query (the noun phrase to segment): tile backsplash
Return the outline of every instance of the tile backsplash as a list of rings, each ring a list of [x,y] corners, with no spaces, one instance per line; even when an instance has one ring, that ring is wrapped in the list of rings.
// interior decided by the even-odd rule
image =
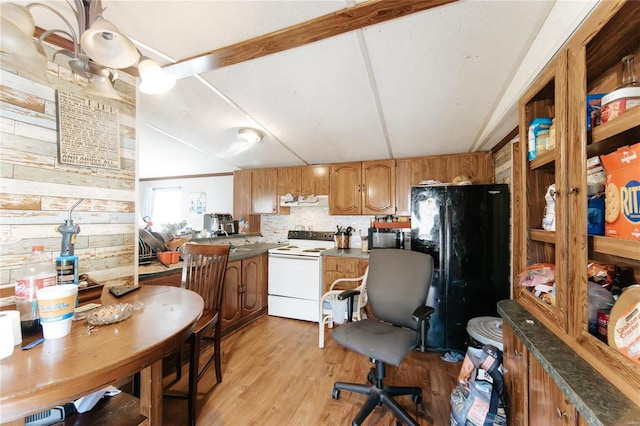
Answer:
[[[350,226],[355,229],[350,239],[350,248],[356,248],[361,246],[361,242],[359,231],[360,229],[365,236],[370,225],[373,216],[330,216],[328,207],[290,207],[290,215],[265,215],[261,216],[261,231],[265,242],[272,243],[279,243],[287,241],[287,231],[296,229],[296,226],[304,226],[304,230],[310,227],[315,231],[329,231],[334,232],[337,230],[337,226],[346,227]]]

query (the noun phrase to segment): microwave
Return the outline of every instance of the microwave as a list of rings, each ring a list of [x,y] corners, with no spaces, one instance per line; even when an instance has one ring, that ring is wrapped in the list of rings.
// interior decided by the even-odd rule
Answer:
[[[402,229],[386,228],[372,228],[374,227],[368,229],[368,249],[393,248],[404,249],[409,247],[405,247],[405,235]]]

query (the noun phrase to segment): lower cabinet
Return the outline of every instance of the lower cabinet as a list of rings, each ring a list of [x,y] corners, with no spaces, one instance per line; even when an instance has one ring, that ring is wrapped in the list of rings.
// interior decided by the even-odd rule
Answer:
[[[503,322],[503,357],[505,385],[509,401],[508,408],[508,414],[509,424],[514,426],[525,425],[535,426],[540,425],[579,425],[583,424],[576,409],[568,400],[554,381],[537,360],[526,348],[507,324]]]
[[[267,254],[263,253],[249,258],[238,260],[230,260],[227,265],[223,294],[223,303],[221,315],[222,327],[222,336],[226,335],[252,321],[267,311],[267,294],[268,290],[267,281],[268,276],[267,271],[268,266]],[[139,285],[166,285],[180,287],[181,283],[182,269],[177,268],[154,274],[148,274],[139,276]]]
[[[356,278],[363,275],[368,265],[368,259],[360,258],[354,258],[339,256],[323,256],[323,293],[327,291],[332,283],[337,279],[342,278]],[[354,283],[353,287],[358,286],[360,283]]]
[[[578,425],[578,414],[576,409],[568,400],[553,380],[531,354],[529,354],[529,425]]]
[[[267,254],[263,254],[240,260],[230,261],[227,266],[223,292],[222,321],[222,335],[224,336],[250,322],[267,311]]]
[[[526,425],[528,421],[527,415],[528,411],[528,351],[524,345],[517,337],[509,326],[503,320],[503,355],[504,381],[509,401],[507,414],[510,425]]]
[[[139,275],[139,285],[164,285],[168,286],[181,287],[182,268],[176,268],[169,270],[152,274]]]

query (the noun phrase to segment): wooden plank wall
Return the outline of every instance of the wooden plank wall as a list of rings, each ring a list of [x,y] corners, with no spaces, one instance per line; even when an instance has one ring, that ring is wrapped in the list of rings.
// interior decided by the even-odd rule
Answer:
[[[518,135],[514,139],[506,143],[497,151],[493,154],[494,172],[494,183],[505,183],[510,185],[512,180],[512,152],[513,144],[519,140]]]
[[[41,84],[24,77],[9,65],[0,61],[0,248],[0,305],[10,302],[17,270],[29,257],[32,245],[43,245],[47,256],[54,260],[60,254],[62,237],[56,230],[69,216],[68,211],[80,198],[85,200],[73,210],[72,220],[81,227],[75,245],[75,253],[79,258],[79,273],[87,273],[92,279],[109,285],[133,283],[137,265],[136,208],[136,108],[135,82],[132,77],[121,74],[115,85],[121,97],[121,101],[99,98],[98,102],[118,108],[121,166],[119,170],[62,164],[58,161],[56,89],[81,95],[81,87],[73,83],[71,74],[65,63],[66,57],[59,55],[60,63],[49,62],[48,69],[49,85]]]

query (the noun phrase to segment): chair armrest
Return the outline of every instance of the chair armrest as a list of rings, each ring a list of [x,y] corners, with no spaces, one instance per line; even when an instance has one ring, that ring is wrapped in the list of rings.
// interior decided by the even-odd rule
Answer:
[[[341,278],[337,279],[330,285],[329,290],[333,290],[335,285],[340,283],[343,282],[354,282],[361,281],[364,279],[364,275],[359,277],[353,278]]]
[[[435,310],[434,308],[426,305],[421,305],[415,309],[412,315],[414,320],[417,321],[422,321],[429,318],[434,312]]]
[[[351,289],[350,289],[342,291],[338,296],[339,301],[340,300],[344,300],[350,298],[352,298],[360,294],[360,290]]]
[[[348,309],[347,316],[347,321],[352,323],[353,317],[353,312],[355,295],[356,296],[360,294],[360,290],[353,289],[349,289],[340,293],[337,297],[339,300],[343,300],[348,299],[347,302]]]

